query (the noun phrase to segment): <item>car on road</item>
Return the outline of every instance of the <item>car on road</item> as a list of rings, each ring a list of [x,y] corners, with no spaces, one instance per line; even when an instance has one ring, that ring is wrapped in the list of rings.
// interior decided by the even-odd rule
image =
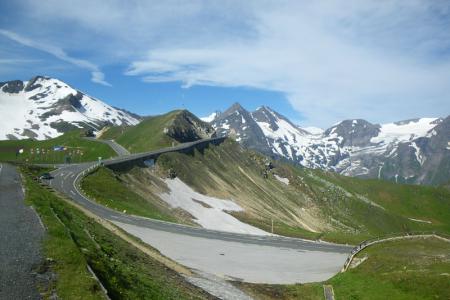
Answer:
[[[53,179],[53,176],[49,173],[44,173],[40,175],[39,178],[39,179],[44,180],[48,180]]]

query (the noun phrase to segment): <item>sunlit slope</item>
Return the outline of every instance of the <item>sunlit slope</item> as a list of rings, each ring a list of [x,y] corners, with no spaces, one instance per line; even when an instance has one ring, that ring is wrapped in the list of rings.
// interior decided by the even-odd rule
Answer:
[[[449,189],[424,186],[394,184],[386,181],[360,179],[342,176],[335,173],[296,167],[279,161],[273,161],[259,153],[243,149],[234,141],[228,139],[217,147],[212,145],[200,152],[196,150],[192,154],[168,153],[160,156],[157,160],[154,168],[136,167],[126,173],[102,169],[87,177],[83,185],[88,193],[102,203],[118,210],[145,216],[156,216],[160,218],[193,225],[196,221],[188,213],[172,208],[160,198],[162,193],[170,193],[166,178],[173,174],[199,193],[220,199],[228,199],[233,201],[244,210],[228,212],[240,220],[269,232],[273,230],[276,234],[341,242],[357,243],[367,238],[394,232],[423,231],[431,231],[450,232],[450,193]]]
[[[101,136],[102,139],[113,139],[131,152],[140,152],[152,150],[170,146],[182,142],[187,142],[209,137],[213,134],[213,130],[211,126],[199,119],[187,110],[176,110],[162,115],[149,117],[145,119],[136,126],[120,127],[112,127],[105,131]]]
[[[281,162],[272,162],[273,168],[268,164],[269,160],[260,154],[242,149],[235,142],[228,140],[220,146],[212,146],[202,153],[196,152],[192,155],[173,153],[165,154],[158,159],[158,165],[164,169],[173,169],[179,178],[201,193],[227,199],[231,198],[244,208],[244,212],[232,213],[242,220],[269,231],[273,220],[275,233],[294,236],[319,237],[330,240],[356,242],[365,238],[395,232],[422,230],[437,230],[450,233],[450,193],[447,189],[409,185],[401,185],[379,180],[366,180],[342,176],[334,173],[295,167]]]

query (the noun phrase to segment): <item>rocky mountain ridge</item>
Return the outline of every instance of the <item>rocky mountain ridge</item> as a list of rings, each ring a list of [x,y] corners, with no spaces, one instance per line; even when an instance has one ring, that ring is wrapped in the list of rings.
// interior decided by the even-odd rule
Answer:
[[[446,118],[424,118],[385,124],[373,124],[363,119],[345,120],[327,129],[321,133],[317,131],[312,133],[294,124],[285,117],[266,106],[260,107],[253,112],[249,112],[237,103],[222,113],[218,113],[209,121],[219,135],[231,135],[242,145],[256,150],[273,157],[285,159],[309,168],[318,168],[350,176],[385,179],[403,183],[438,184],[444,183],[450,180],[450,116]]]
[[[5,82],[0,82],[0,140],[7,139],[16,139],[33,138],[39,140],[56,137],[71,129],[79,128],[90,129],[96,131],[107,125],[136,125],[140,121],[138,116],[111,106],[99,100],[89,96],[71,87],[67,84],[57,79],[41,76],[37,76],[27,81],[16,80]]]
[[[177,118],[173,126],[167,126],[167,134],[178,140],[228,135],[237,140],[242,146],[253,149],[278,159],[284,159],[309,168],[318,168],[350,176],[385,179],[405,183],[434,184],[444,184],[450,182],[450,116],[443,118],[424,118],[385,124],[374,124],[362,119],[345,120],[325,130],[301,128],[282,115],[267,106],[262,106],[251,113],[236,103],[224,112],[217,112],[203,119],[208,125],[200,121],[197,117],[186,111],[182,113],[183,118]],[[142,120],[139,116],[111,106],[85,94],[56,79],[41,76],[37,76],[28,81],[17,80],[0,83],[0,140],[33,138],[41,140],[56,137],[67,131],[78,128],[90,129],[96,131],[108,126],[136,125]]]

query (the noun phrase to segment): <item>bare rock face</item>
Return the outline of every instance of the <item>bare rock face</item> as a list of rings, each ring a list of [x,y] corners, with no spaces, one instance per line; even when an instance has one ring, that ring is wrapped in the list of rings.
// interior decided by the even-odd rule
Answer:
[[[27,81],[16,80],[0,83],[0,139],[22,139],[26,138],[43,139],[56,137],[69,130],[78,128],[98,130],[107,125],[134,125],[141,121],[139,117],[125,111],[110,106],[73,88],[59,80],[42,76],[37,76]]]
[[[23,82],[19,80],[13,80],[15,81],[11,81],[4,83],[3,82],[2,91],[5,93],[16,94],[23,90]]]
[[[234,136],[235,139],[244,146],[250,148],[254,149],[263,153],[271,155],[272,153],[270,146],[267,142],[266,138],[263,132],[256,122],[252,115],[239,104],[235,103],[226,111],[217,115],[215,119],[211,123],[212,127],[216,130],[218,136],[222,136],[229,135]]]
[[[371,139],[377,136],[380,131],[380,125],[375,125],[370,123],[365,120],[361,119],[356,119],[354,120],[347,120],[343,121],[336,125],[326,130],[324,134],[329,136],[333,133],[336,133],[339,137],[343,137],[340,140],[340,147],[353,146],[364,147],[372,144]]]
[[[318,168],[335,172],[346,175],[367,178],[379,178],[404,183],[433,184],[442,184],[450,181],[450,116],[444,119],[436,118],[425,118],[409,120],[386,124],[373,124],[363,119],[345,120],[327,129],[321,133],[312,133],[292,123],[285,117],[268,107],[263,106],[252,112],[246,111],[243,107],[236,103],[223,113],[217,113],[210,123],[220,136],[229,135],[245,147],[253,149],[276,158],[288,160],[308,168]]]
[[[186,110],[179,112],[173,120],[171,125],[166,128],[166,134],[171,137],[180,142],[189,142],[201,139],[208,138],[215,136],[215,132],[211,125],[201,120],[193,114]]]

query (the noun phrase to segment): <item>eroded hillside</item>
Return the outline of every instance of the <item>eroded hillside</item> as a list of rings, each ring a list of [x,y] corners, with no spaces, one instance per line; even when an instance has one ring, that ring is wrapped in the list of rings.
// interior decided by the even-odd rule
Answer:
[[[210,147],[201,152],[195,151],[190,154],[170,153],[159,156],[154,167],[148,168],[136,167],[127,173],[114,173],[109,170],[103,174],[95,173],[87,178],[85,183],[99,176],[113,177],[116,182],[143,200],[135,204],[135,214],[142,214],[143,210],[152,210],[162,211],[179,222],[190,224],[202,224],[193,215],[182,208],[184,203],[174,204],[166,195],[176,194],[178,186],[171,183],[178,180],[190,187],[197,193],[226,201],[234,201],[241,209],[231,209],[227,212],[241,221],[269,232],[273,229],[276,234],[344,242],[357,242],[365,238],[391,232],[422,230],[437,230],[450,232],[450,194],[448,190],[438,188],[396,184],[377,180],[365,180],[346,177],[333,173],[299,168],[292,165],[270,160],[261,154],[243,149],[235,142],[227,139],[222,145]],[[218,210],[205,200],[193,199],[207,210]],[[90,187],[91,194],[102,185],[98,184]],[[117,196],[117,201],[121,202],[126,201]],[[126,209],[119,205],[118,209]]]

